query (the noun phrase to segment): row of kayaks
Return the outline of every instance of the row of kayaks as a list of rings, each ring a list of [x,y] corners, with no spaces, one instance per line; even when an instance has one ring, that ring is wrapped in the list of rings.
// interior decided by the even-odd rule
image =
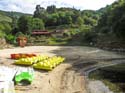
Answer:
[[[51,70],[61,63],[64,62],[65,58],[60,56],[55,56],[51,57],[44,55],[39,55],[37,56],[25,58],[21,58],[17,60],[16,59],[14,63],[18,65],[22,65],[33,66],[33,68],[37,69],[50,70]]]

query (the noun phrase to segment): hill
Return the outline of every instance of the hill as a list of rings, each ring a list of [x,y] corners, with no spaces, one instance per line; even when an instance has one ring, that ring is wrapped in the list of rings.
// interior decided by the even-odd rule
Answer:
[[[4,21],[5,22],[12,22],[12,19],[8,16],[7,16],[4,14],[0,13],[0,22]]]
[[[32,15],[32,14],[23,13],[19,12],[7,11],[0,10],[0,14],[5,15],[9,17],[17,16],[16,17],[18,18],[22,16],[23,15],[33,16]]]
[[[1,21],[8,22],[12,22],[12,18],[13,16],[18,18],[24,15],[32,16],[33,15],[24,13],[16,12],[12,12],[0,10],[0,23]]]

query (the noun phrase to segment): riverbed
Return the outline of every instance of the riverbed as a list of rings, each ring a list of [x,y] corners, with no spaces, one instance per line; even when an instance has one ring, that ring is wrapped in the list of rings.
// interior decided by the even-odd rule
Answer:
[[[15,88],[18,93],[88,93],[87,87],[88,81],[87,77],[89,72],[94,69],[100,67],[98,66],[109,65],[119,63],[123,61],[125,61],[125,55],[121,54],[118,54],[114,52],[106,51],[96,48],[91,47],[77,46],[29,46],[22,48],[18,47],[14,47],[10,49],[4,49],[0,50],[0,65],[2,65],[11,67],[15,67],[17,66],[13,64],[14,62],[14,60],[10,59],[10,54],[13,53],[34,53],[38,55],[40,54],[45,55],[52,56],[56,55],[58,56],[62,56],[66,58],[65,62],[61,64],[55,68],[51,71],[35,70],[35,78],[32,84],[27,86],[17,86],[16,84]]]

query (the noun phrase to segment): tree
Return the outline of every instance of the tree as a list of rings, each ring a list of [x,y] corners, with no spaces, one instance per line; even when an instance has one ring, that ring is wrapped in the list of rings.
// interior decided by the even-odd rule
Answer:
[[[12,30],[10,23],[4,23],[4,29],[5,27],[4,31],[6,34],[10,34]]]
[[[45,29],[44,24],[42,20],[38,18],[33,18],[32,21],[32,30],[40,30]]]
[[[83,20],[84,18],[84,24],[87,25],[95,26],[97,23],[98,22],[94,19],[90,17],[84,16]]]
[[[6,35],[5,34],[4,32],[0,30],[0,38],[2,38]]]
[[[45,11],[45,9],[39,5],[36,5],[36,9],[34,13],[34,17],[37,18],[42,18],[42,13],[46,12]]]
[[[83,26],[84,22],[82,18],[80,17],[78,17],[77,22],[77,24],[81,26],[82,24]]]
[[[12,34],[15,35],[18,31],[17,21],[18,21],[17,17],[13,16],[12,17],[12,21],[11,25],[12,29]]]
[[[31,23],[30,22],[31,18],[27,16],[21,16],[18,21],[18,27],[19,31],[23,33],[24,34],[29,34],[31,29]]]
[[[12,29],[11,26],[11,24],[7,22],[4,21],[0,23],[0,30],[2,31],[6,34],[10,34]]]
[[[106,7],[105,11],[106,10],[101,17],[98,23],[98,25],[96,29],[98,33],[99,32],[104,34],[108,34],[110,33],[112,35],[116,35],[116,37],[122,40],[123,39],[125,39],[124,36],[125,38],[125,30],[124,32],[125,28],[124,26],[125,24],[125,11],[124,13],[125,7],[125,1],[123,0],[119,0],[115,2],[111,5],[107,7]]]
[[[54,5],[50,5],[52,6],[47,6],[47,12],[50,13],[55,13],[56,11],[56,6]]]
[[[65,24],[65,19],[64,21],[65,13],[66,12],[59,12],[59,16],[58,23],[60,25]]]
[[[113,28],[113,30],[117,37],[122,40],[125,40],[125,17],[124,15],[121,19],[116,22]]]
[[[36,9],[33,16],[35,18],[39,18],[43,20],[45,23],[47,16],[47,14],[45,9],[39,5],[36,5]]]
[[[76,10],[74,10],[72,16],[71,14],[72,18],[72,23],[77,24],[77,20],[80,15],[81,17],[81,15],[80,11]]]

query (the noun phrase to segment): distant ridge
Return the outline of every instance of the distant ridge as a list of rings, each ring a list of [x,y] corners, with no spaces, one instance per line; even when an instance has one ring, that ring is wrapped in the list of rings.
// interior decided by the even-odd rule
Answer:
[[[0,10],[0,15],[4,15],[10,17],[14,16],[18,18],[23,15],[33,16],[31,15],[33,14],[24,13],[12,11],[6,11]]]

